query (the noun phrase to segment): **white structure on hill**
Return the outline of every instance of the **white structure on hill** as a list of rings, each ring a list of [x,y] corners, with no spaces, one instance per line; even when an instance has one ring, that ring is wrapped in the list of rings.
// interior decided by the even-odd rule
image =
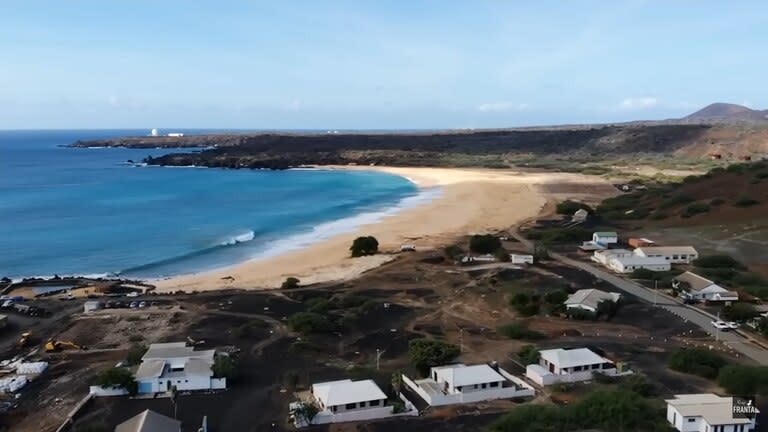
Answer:
[[[154,137],[155,137],[159,136],[159,132],[157,128],[153,128],[151,131],[150,135]]]
[[[431,368],[429,378],[418,380],[412,380],[403,374],[402,378],[403,382],[431,406],[439,406],[475,402],[498,399],[508,399],[535,396],[535,390],[523,380],[498,367],[485,364],[467,366],[463,364],[451,365]]]
[[[602,265],[608,267],[609,260],[616,258],[631,257],[633,254],[633,252],[627,249],[605,249],[594,251],[593,256],[590,258],[594,261]]]
[[[406,410],[401,413],[393,413],[393,406],[387,404],[387,397],[379,387],[371,380],[354,381],[347,379],[336,381],[312,384],[309,400],[290,403],[291,412],[298,412],[300,407],[309,403],[316,405],[320,411],[311,420],[311,424],[322,424],[369,420],[385,418],[400,415],[418,415],[418,411],[413,404],[401,395]],[[297,427],[309,426],[307,420],[294,415],[294,422]]]
[[[122,423],[115,428],[115,432],[181,432],[181,422],[172,418],[162,415],[150,410],[146,410]]]
[[[572,382],[587,381],[593,379],[593,373],[601,373],[609,376],[630,375],[634,372],[619,370],[613,362],[601,356],[586,348],[570,349],[559,349],[541,350],[539,364],[528,365],[526,369],[526,376],[534,382],[543,386],[564,382]]]
[[[604,301],[618,302],[621,297],[621,295],[617,293],[610,293],[595,289],[581,289],[570,295],[564,303],[568,310],[575,309],[580,309],[594,313],[596,312],[599,304]]]
[[[587,220],[589,216],[589,212],[583,208],[578,210],[573,214],[572,218],[572,222],[579,223],[581,223]]]
[[[691,246],[642,246],[644,247],[639,247],[634,250],[635,255],[643,257],[650,257],[663,258],[673,264],[689,264],[699,256],[697,250]]]
[[[222,389],[226,388],[226,378],[214,378],[212,368],[215,356],[215,350],[196,351],[191,347],[187,347],[185,342],[151,344],[143,359],[136,373],[136,380],[138,384],[138,394],[168,392],[174,385],[179,391]]]
[[[636,270],[643,269],[654,271],[668,271],[671,269],[671,265],[666,259],[658,257],[645,257],[633,255],[629,256],[614,257],[610,259],[607,264],[608,268],[618,273],[630,273]]]
[[[712,281],[694,273],[688,271],[675,277],[675,287],[680,287],[680,281],[688,285],[689,289],[683,292],[684,296],[690,299],[704,301],[738,301],[739,297],[737,292],[730,291],[718,285]]]
[[[753,431],[756,426],[755,418],[739,418],[733,416],[733,397],[723,397],[709,393],[702,394],[689,394],[675,395],[674,399],[667,399],[667,421],[680,432],[746,432]]]
[[[523,255],[519,254],[510,254],[510,262],[513,264],[531,264],[531,266],[534,262],[534,258],[533,255],[529,255],[527,254]]]
[[[605,231],[603,232],[594,232],[591,241],[583,242],[582,246],[580,246],[580,249],[587,251],[606,249],[612,244],[616,244],[618,241],[618,236],[616,232],[609,232]]]

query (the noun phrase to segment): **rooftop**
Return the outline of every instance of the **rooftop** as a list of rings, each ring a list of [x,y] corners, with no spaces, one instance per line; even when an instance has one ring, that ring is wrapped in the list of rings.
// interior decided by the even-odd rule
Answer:
[[[702,417],[710,426],[734,424],[747,424],[752,422],[747,418],[734,418],[732,414],[732,409],[733,399],[730,397],[723,397],[710,393],[703,393],[701,394],[689,394],[675,395],[675,398],[666,400],[667,403],[675,408],[682,416],[689,417]]]
[[[159,343],[151,344],[149,348],[142,358],[143,360],[156,359],[166,359],[190,357],[207,359],[212,362],[215,352],[214,350],[195,351],[193,347],[188,347],[185,342],[173,342],[171,343]]]
[[[595,289],[581,289],[570,295],[565,302],[566,305],[581,305],[596,309],[599,303],[606,300],[617,302],[621,296],[619,293],[610,293]]]
[[[594,232],[594,235],[596,235],[600,237],[617,237],[617,233],[615,232],[604,231],[600,231],[598,232]]]
[[[616,256],[611,258],[626,265],[647,265],[666,264],[670,263],[665,258],[661,257],[650,257],[630,255],[626,256]]]
[[[682,274],[675,277],[675,280],[687,283],[693,291],[699,291],[710,286],[715,284],[714,282],[701,276],[691,272],[687,271]]]
[[[606,363],[611,361],[598,355],[587,348],[567,349],[557,348],[559,349],[544,350],[540,352],[542,358],[556,365],[560,368],[567,368],[577,366]]]
[[[462,364],[451,365],[432,368],[436,371],[448,371],[448,377],[445,379],[450,382],[454,387],[459,386],[505,381],[506,379],[487,364],[481,364],[469,366]]]
[[[694,247],[690,246],[643,246],[636,249],[637,251],[641,251],[645,254],[671,254],[698,255],[697,251]]]
[[[162,376],[165,366],[165,360],[152,359],[150,360],[144,360],[139,367],[135,375],[136,380],[137,379],[156,378]]]
[[[115,432],[180,432],[181,428],[181,422],[166,416],[162,415],[150,410],[146,410],[122,423],[115,428]]]
[[[371,380],[354,381],[347,379],[343,380],[319,383],[312,385],[312,391],[316,398],[322,401],[325,406],[335,406],[366,401],[387,399],[386,395],[382,392],[380,388]]]

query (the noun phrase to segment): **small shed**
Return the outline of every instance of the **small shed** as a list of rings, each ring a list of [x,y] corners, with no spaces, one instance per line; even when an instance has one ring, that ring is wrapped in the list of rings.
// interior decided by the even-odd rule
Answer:
[[[99,301],[95,300],[89,300],[84,303],[84,313],[87,313],[95,311],[103,308],[103,304]]]
[[[636,248],[646,247],[651,246],[655,246],[656,244],[655,242],[649,239],[645,238],[629,238],[628,243],[631,247]]]

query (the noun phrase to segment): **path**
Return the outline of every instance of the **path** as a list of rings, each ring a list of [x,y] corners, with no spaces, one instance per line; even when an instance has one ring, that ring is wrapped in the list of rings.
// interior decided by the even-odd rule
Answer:
[[[658,294],[655,290],[643,286],[600,269],[588,263],[575,260],[559,254],[550,252],[550,257],[562,263],[588,272],[596,277],[605,281],[617,288],[634,296],[666,310],[696,325],[717,338],[731,348],[763,365],[768,365],[768,351],[752,342],[742,332],[727,332],[717,331],[711,324],[713,317],[705,312],[663,295]],[[516,231],[511,235],[532,251],[534,243],[525,238]]]

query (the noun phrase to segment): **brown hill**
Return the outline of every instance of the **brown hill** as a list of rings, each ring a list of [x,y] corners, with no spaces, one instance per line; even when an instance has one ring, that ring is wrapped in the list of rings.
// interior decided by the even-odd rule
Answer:
[[[683,118],[683,120],[694,121],[710,121],[721,122],[742,121],[753,122],[768,121],[768,110],[762,111],[758,110],[754,110],[745,106],[727,103],[713,103]]]

